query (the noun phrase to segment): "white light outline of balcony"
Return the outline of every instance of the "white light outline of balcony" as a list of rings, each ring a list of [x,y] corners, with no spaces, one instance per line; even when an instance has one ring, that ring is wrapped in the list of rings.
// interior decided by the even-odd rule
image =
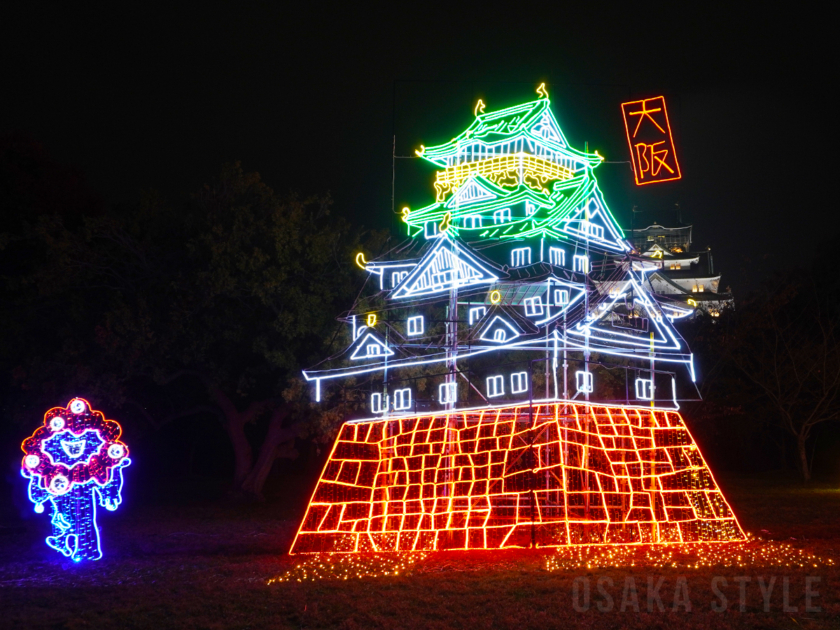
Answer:
[[[592,393],[594,389],[592,372],[586,371],[576,371],[576,385],[578,393]]]
[[[486,378],[486,390],[488,398],[492,398],[502,396],[505,394],[504,389],[504,377],[501,375],[494,375]]]
[[[635,382],[636,399],[643,400],[649,401],[653,399],[653,383],[652,379],[637,378]]]
[[[515,394],[522,393],[528,390],[528,385],[527,372],[523,372],[511,373],[511,391]]]
[[[400,411],[407,410],[411,408],[412,401],[411,388],[404,388],[395,390],[394,395],[394,410]]]
[[[369,373],[381,370],[381,364],[364,366],[350,370],[303,371],[303,375],[307,382],[315,380],[328,380]],[[594,339],[598,338],[599,331],[591,329],[591,324],[580,323],[568,331],[570,338],[562,337],[557,330],[553,331],[553,338],[559,342],[567,343],[569,348],[584,349],[584,345],[575,338],[582,336],[590,336]],[[665,354],[657,354],[656,360],[668,363],[687,365],[691,373],[692,381],[697,381],[691,353],[672,356]],[[664,346],[665,350],[681,350],[682,346],[669,326],[660,328],[660,324],[652,320],[663,338],[655,340],[656,345],[670,342],[671,346]],[[634,288],[635,302],[643,304],[645,309],[650,308],[650,299],[636,280],[632,278],[626,286]],[[636,350],[631,348],[610,350],[602,347],[597,352],[605,355],[635,359],[639,356]],[[612,331],[609,340],[615,337],[626,338],[629,346],[642,346],[647,352],[650,342],[646,339],[640,339]],[[446,358],[434,358],[436,359],[406,360],[400,363],[400,367],[407,367],[439,363]],[[579,292],[573,300],[573,304],[582,298],[583,292]],[[491,349],[481,349],[477,354],[491,351]],[[507,347],[520,346],[512,343]],[[600,318],[594,318],[592,322],[597,322]],[[516,332],[513,337],[518,337],[520,333]],[[484,341],[493,341],[483,337]],[[623,299],[623,294],[616,299]],[[389,355],[393,352],[388,349]]]
[[[511,251],[511,267],[517,267],[526,266],[531,264],[531,247],[523,247],[521,248],[516,248]]]
[[[418,336],[424,334],[424,318],[421,314],[417,316],[413,316],[408,318],[407,323],[407,336]]]

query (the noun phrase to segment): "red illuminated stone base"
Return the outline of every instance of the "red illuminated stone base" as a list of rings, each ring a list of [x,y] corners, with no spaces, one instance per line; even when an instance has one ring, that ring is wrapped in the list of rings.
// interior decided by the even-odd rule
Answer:
[[[291,553],[485,549],[600,544],[663,543],[745,540],[745,536],[678,412],[631,407],[559,402],[498,408],[348,423],[343,426],[317,486],[292,547]]]

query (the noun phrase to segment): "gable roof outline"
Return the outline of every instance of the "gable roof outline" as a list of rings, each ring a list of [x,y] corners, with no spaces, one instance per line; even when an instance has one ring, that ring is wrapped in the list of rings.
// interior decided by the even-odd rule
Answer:
[[[504,195],[508,193],[482,176],[477,174],[472,174],[445,203],[443,207],[449,210],[492,200]]]
[[[497,314],[480,329],[479,336],[480,340],[498,344],[507,343],[523,334],[519,327]],[[495,338],[495,331],[502,329],[505,333],[504,339],[500,340]]]
[[[576,162],[585,168],[594,168],[604,159],[600,156],[579,151],[570,147],[552,112],[549,98],[542,98],[537,100],[490,112],[478,114],[468,128],[450,141],[440,145],[426,147],[421,157],[439,166],[447,166],[447,159],[460,153],[470,152],[469,147],[479,145],[488,148],[519,138],[531,141]]]
[[[628,273],[628,281],[623,290],[610,297],[605,306],[603,301],[590,311],[588,323],[585,319],[569,329],[566,334],[577,337],[587,336],[590,342],[603,343],[613,347],[620,346],[634,348],[638,351],[651,350],[658,352],[664,351],[679,352],[684,348],[680,336],[667,320],[668,317],[656,312],[654,300],[632,273]],[[628,293],[633,294],[634,306],[641,303],[641,309],[646,313],[650,328],[637,334],[626,332],[607,323],[606,318],[619,304],[619,299],[623,305]],[[592,351],[599,351],[595,347]],[[653,333],[652,339],[649,333]]]
[[[490,284],[499,279],[498,271],[489,262],[485,262],[467,246],[454,240],[445,232],[441,238],[436,239],[433,247],[429,249],[418,264],[398,286],[394,288],[390,298],[397,299],[425,296],[449,291],[454,288]]]
[[[394,351],[386,345],[386,343],[373,331],[360,333],[357,339],[348,348],[346,352],[353,350],[350,358],[352,360],[377,359],[395,355]],[[378,346],[379,350],[374,354],[368,354],[367,346]]]

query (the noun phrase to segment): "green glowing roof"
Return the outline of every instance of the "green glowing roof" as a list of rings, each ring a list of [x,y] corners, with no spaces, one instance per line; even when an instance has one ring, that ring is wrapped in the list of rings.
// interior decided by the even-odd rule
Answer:
[[[550,150],[561,154],[585,167],[594,168],[604,159],[596,154],[588,154],[570,147],[551,110],[549,98],[541,99],[492,112],[478,114],[469,128],[447,143],[431,147],[426,147],[422,157],[439,166],[447,167],[447,158],[464,153],[465,147],[474,144],[495,145],[521,138],[529,140]]]

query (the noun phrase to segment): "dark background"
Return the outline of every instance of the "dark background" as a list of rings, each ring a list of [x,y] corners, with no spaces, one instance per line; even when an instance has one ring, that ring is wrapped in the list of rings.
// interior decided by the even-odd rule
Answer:
[[[612,209],[628,229],[631,207],[639,206],[638,222],[674,223],[679,202],[683,221],[695,224],[695,246],[712,247],[723,284],[738,293],[753,287],[768,265],[784,266],[811,257],[815,224],[822,238],[832,215],[826,186],[832,164],[830,97],[834,63],[827,19],[806,6],[779,10],[767,3],[689,4],[584,3],[486,4],[395,3],[391,4],[235,3],[99,5],[84,8],[64,3],[31,2],[2,8],[0,43],[3,71],[0,131],[23,133],[41,142],[57,160],[79,167],[106,204],[124,202],[151,187],[170,197],[196,190],[224,162],[237,159],[278,190],[332,191],[338,212],[369,226],[400,228],[391,212],[392,143],[395,135],[397,155],[413,155],[413,149],[451,138],[469,124],[476,100],[482,97],[491,109],[535,98],[534,87],[545,80],[561,125],[574,147],[587,142],[610,160],[628,160],[619,103],[629,98],[666,94],[684,179],[656,186],[634,187],[629,164],[604,164],[597,173]],[[430,200],[430,171],[415,160],[397,160],[395,203],[417,206]]]
[[[469,126],[478,97],[492,110],[536,98],[535,87],[545,81],[561,127],[574,147],[596,149],[610,161],[595,171],[610,207],[626,229],[631,225],[631,208],[637,205],[636,225],[693,223],[695,248],[712,247],[722,289],[731,286],[737,298],[757,288],[770,271],[806,265],[833,246],[835,205],[829,193],[836,165],[832,92],[837,67],[827,18],[804,5],[780,11],[768,3],[665,5],[622,3],[393,4],[231,3],[77,5],[34,1],[0,8],[0,135],[40,143],[55,162],[72,167],[103,210],[133,202],[149,188],[170,199],[183,199],[217,174],[222,163],[238,160],[279,192],[332,193],[335,213],[369,227],[401,229],[395,209],[425,205],[433,199],[432,168],[411,157],[415,148],[445,141]],[[665,94],[683,179],[639,188],[633,183],[619,104],[625,100]],[[185,420],[146,442],[126,437],[136,455],[134,474],[185,457],[197,457],[191,471],[225,478],[233,467],[221,427],[201,431]],[[142,487],[150,497],[170,488],[165,469],[159,471],[160,484]],[[317,466],[316,460],[282,463],[286,471]],[[18,445],[9,443],[9,470],[17,470]],[[33,410],[32,427],[44,411]]]

